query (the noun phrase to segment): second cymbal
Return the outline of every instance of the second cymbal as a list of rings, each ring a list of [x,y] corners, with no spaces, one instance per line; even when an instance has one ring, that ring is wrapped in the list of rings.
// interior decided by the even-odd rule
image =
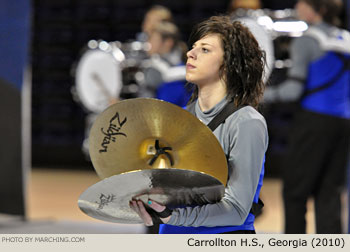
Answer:
[[[142,223],[141,219],[129,206],[130,200],[135,199],[142,200],[146,206],[149,199],[153,200],[161,204],[166,205],[171,208],[192,205],[196,205],[211,204],[219,201],[224,196],[224,186],[216,179],[206,174],[193,171],[177,169],[147,169],[142,171],[130,172],[116,175],[106,178],[91,186],[80,195],[78,202],[79,208],[88,215],[94,218],[110,222],[125,223]]]

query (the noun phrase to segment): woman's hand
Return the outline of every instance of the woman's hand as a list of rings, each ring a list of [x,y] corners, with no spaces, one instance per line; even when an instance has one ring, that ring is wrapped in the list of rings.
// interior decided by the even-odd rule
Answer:
[[[131,200],[129,204],[132,209],[140,216],[146,226],[150,226],[154,225],[151,215],[148,213],[144,204],[141,200]],[[146,203],[148,203],[148,206],[156,212],[159,213],[165,210],[166,208],[166,206],[160,204],[154,201],[150,200]],[[169,221],[171,216],[167,216],[169,217],[163,218],[159,217],[160,219],[164,224],[168,222]]]

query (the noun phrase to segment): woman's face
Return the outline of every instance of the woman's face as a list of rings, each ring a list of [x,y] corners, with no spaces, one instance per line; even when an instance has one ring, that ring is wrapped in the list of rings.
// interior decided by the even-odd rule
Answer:
[[[142,24],[142,31],[148,33],[150,33],[152,29],[153,29],[155,25],[161,21],[161,18],[156,11],[151,11],[146,14]]]
[[[200,39],[194,43],[192,49],[187,52],[186,76],[186,80],[197,85],[202,85],[206,83],[211,83],[216,82],[220,80],[220,75],[219,71],[221,66],[223,63],[223,59],[224,53],[220,36],[217,34],[210,34]]]
[[[302,20],[311,24],[316,22],[314,21],[318,21],[318,15],[316,11],[308,4],[306,2],[302,1],[299,0],[296,5],[295,7],[298,17]]]
[[[152,55],[158,53],[158,54],[161,53],[162,49],[163,41],[161,35],[157,32],[151,32],[149,37],[148,40],[148,41],[150,45],[150,50],[148,52],[149,55]]]

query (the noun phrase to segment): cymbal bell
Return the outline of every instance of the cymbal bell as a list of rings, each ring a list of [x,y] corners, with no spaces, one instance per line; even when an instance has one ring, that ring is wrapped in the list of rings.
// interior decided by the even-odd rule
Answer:
[[[209,128],[201,122],[192,114],[176,105],[160,100],[149,98],[137,98],[121,101],[111,106],[99,115],[91,129],[89,139],[89,148],[91,160],[98,175],[103,178],[132,171],[150,169],[172,168],[202,172],[219,180],[225,186],[228,172],[226,157],[219,142]]]

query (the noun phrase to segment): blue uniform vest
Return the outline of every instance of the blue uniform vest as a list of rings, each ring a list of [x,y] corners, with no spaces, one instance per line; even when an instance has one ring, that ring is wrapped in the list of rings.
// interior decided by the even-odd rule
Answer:
[[[249,213],[245,221],[242,225],[232,226],[225,226],[207,227],[203,226],[197,227],[192,227],[176,226],[165,224],[161,224],[159,228],[159,233],[162,234],[215,234],[234,231],[243,230],[255,230],[254,224],[255,216],[251,213]],[[256,192],[254,197],[253,202],[258,203],[260,191],[263,183],[264,171],[265,171],[264,166],[264,162],[263,164]]]
[[[306,95],[302,98],[301,103],[302,108],[306,110],[322,114],[348,119],[350,118],[350,74],[349,65],[345,62],[350,60],[350,53],[345,51],[337,51],[332,50],[332,47],[328,47],[328,49],[322,57],[310,63],[308,70],[308,76],[306,81],[305,90]],[[324,40],[320,41],[321,48],[327,48],[327,43],[332,40],[322,39]],[[343,41],[342,38],[338,38],[339,42],[344,42],[350,48],[349,42]]]
[[[174,80],[176,81],[167,82],[162,84],[157,90],[157,98],[177,105],[181,107],[187,106],[186,105],[190,98],[191,94],[191,92],[186,89],[185,84],[186,86],[186,81],[184,80]]]
[[[177,79],[163,82],[157,89],[156,96],[157,99],[160,99],[177,105],[181,107],[187,106],[186,105],[189,100],[191,95],[191,91],[187,90],[185,86],[186,86],[186,82],[187,83],[184,76]],[[176,66],[184,66],[184,64],[179,64]],[[169,71],[172,71],[172,68],[169,68]]]

